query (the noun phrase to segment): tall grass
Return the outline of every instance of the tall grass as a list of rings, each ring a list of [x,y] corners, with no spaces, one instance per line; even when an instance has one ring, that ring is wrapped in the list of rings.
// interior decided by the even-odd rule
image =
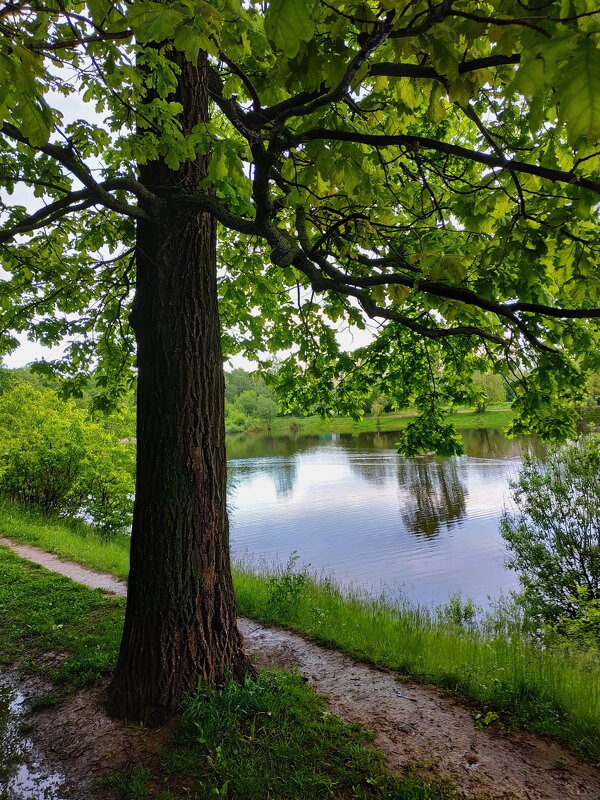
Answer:
[[[234,582],[239,612],[265,622],[282,624],[324,644],[339,648],[363,660],[444,687],[476,705],[478,711],[489,710],[499,712],[506,723],[553,735],[594,759],[600,760],[600,657],[597,650],[546,650],[525,634],[515,609],[507,606],[475,624],[459,603],[439,612],[412,607],[408,603],[384,597],[374,599],[355,589],[339,587],[333,579],[294,569],[293,561],[277,569],[240,562],[234,564]],[[0,507],[0,533],[15,541],[30,543],[85,565],[123,577],[127,576],[129,540],[124,536],[105,542],[84,525],[72,526],[6,506]]]

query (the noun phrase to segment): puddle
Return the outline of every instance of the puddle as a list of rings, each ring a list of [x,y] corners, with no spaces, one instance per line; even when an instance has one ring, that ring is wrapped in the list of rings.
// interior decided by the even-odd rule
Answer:
[[[68,800],[62,790],[65,780],[64,774],[51,769],[37,750],[28,735],[25,717],[27,709],[25,695],[12,686],[4,675],[0,680],[0,800]]]

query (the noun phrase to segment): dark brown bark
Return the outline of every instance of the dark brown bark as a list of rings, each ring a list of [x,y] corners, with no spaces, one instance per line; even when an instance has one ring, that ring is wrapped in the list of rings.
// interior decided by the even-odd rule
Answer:
[[[137,283],[132,321],[138,344],[137,481],[131,548],[131,563],[125,624],[118,663],[109,692],[109,711],[114,715],[156,726],[176,710],[185,694],[195,688],[199,676],[210,683],[241,676],[247,668],[237,627],[230,567],[226,499],[226,467],[224,437],[224,387],[217,298],[216,267],[216,223],[209,215],[181,210],[167,200],[157,220],[137,223]],[[158,160],[140,168],[141,181],[163,198],[174,189],[194,192],[206,173],[207,161],[204,155],[173,172]],[[202,64],[196,69],[178,55],[172,55],[182,70],[175,99],[182,103],[184,131],[208,116],[208,97]]]

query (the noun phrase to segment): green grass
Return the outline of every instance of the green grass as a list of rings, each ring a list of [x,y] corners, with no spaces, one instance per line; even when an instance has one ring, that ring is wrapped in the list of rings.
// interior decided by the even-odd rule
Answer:
[[[555,736],[596,760],[600,759],[600,661],[597,652],[545,650],[533,645],[508,618],[487,634],[456,624],[451,617],[438,617],[400,603],[371,599],[357,592],[340,590],[332,581],[283,568],[276,575],[239,563],[233,571],[239,612],[269,623],[279,623],[304,633],[313,639],[353,654],[359,658],[444,687],[473,703],[477,712],[498,711],[504,722]],[[81,537],[81,555],[77,551],[78,539],[71,529],[52,522],[48,527],[57,536],[51,549],[74,560],[98,568],[105,568],[90,555],[89,536]],[[13,523],[21,531],[20,540],[43,545],[39,530],[34,526],[28,539],[27,518],[16,524],[17,510],[13,509]],[[119,557],[119,576],[126,572],[128,554],[125,541],[113,542]],[[9,533],[4,528],[0,516],[0,533]]]
[[[320,800],[327,797],[352,800],[449,800],[456,797],[452,787],[438,780],[425,780],[413,775],[400,779],[385,770],[383,755],[369,745],[373,738],[359,725],[345,723],[325,711],[325,702],[305,685],[299,675],[277,671],[266,671],[242,685],[233,682],[220,689],[201,687],[186,704],[181,720],[156,773],[138,770],[131,775],[115,776],[103,783],[118,800],[145,797],[145,785],[162,783],[168,786],[159,797],[163,800],[182,797],[198,800],[214,797],[226,797],[230,800]]]
[[[278,417],[271,423],[271,432],[272,436],[307,435],[318,435],[334,433],[349,433],[397,431],[404,428],[416,418],[410,415],[384,414],[379,419],[379,425],[375,417],[368,415],[361,420],[355,421],[348,417],[335,417],[324,419],[318,416],[298,417]],[[492,407],[484,413],[476,413],[469,409],[448,415],[447,422],[452,423],[458,430],[478,428],[505,429],[512,420],[513,414],[506,404]]]
[[[111,670],[115,662],[121,634],[125,602],[121,599],[105,599],[99,590],[91,590],[74,583],[70,580],[20,558],[4,547],[0,547],[0,663],[17,662],[23,671],[42,673],[57,683],[80,686],[94,681]]]

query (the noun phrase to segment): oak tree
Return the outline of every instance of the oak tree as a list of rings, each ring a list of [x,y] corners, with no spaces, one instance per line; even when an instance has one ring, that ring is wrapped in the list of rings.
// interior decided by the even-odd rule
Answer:
[[[228,555],[223,418],[223,355],[242,351],[260,361],[292,406],[357,413],[375,386],[399,407],[414,402],[422,416],[404,434],[403,449],[454,453],[460,448],[440,409],[466,400],[465,375],[493,370],[511,380],[517,417],[512,430],[535,430],[547,437],[571,433],[588,372],[598,365],[600,145],[600,14],[594,1],[444,0],[120,0],[6,0],[0,7],[2,229],[0,303],[5,349],[16,344],[11,331],[26,330],[41,342],[69,341],[66,357],[53,365],[75,391],[90,364],[108,399],[125,390],[135,358],[138,391],[137,480],[126,624],[109,702],[113,712],[153,724],[172,712],[199,675],[212,682],[247,669],[236,624]],[[370,342],[350,355],[341,348],[338,330],[371,326]],[[269,370],[269,353],[280,353],[276,377]]]

